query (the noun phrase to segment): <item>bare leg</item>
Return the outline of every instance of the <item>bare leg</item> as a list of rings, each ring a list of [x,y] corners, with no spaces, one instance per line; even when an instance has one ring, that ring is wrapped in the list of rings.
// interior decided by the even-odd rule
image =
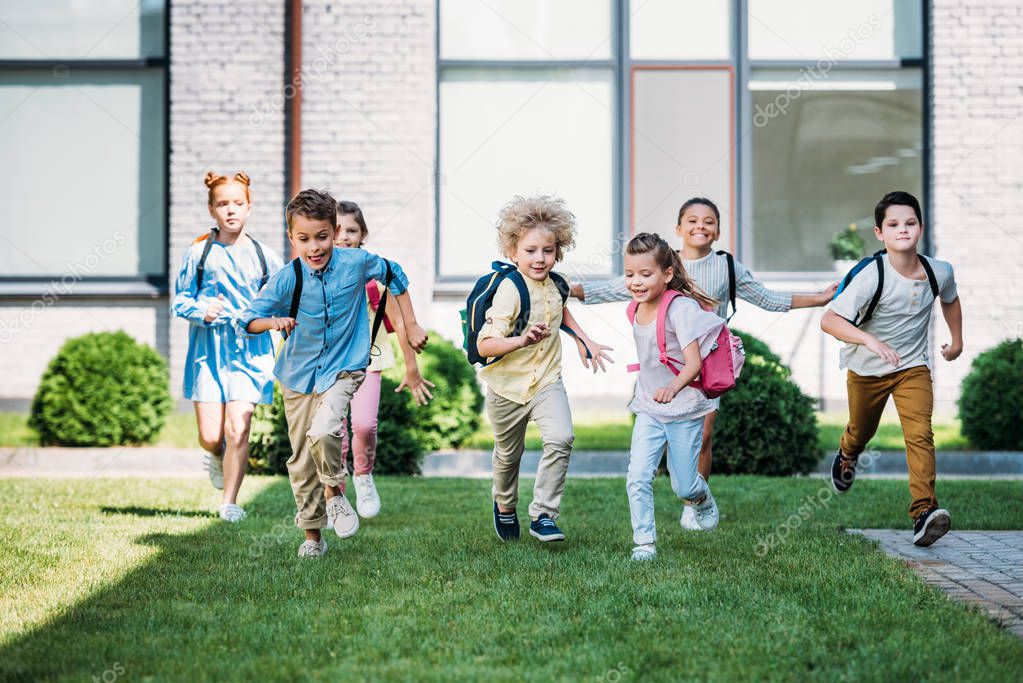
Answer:
[[[223,503],[235,504],[242,480],[246,471],[249,452],[249,434],[254,404],[242,401],[231,401],[226,406],[224,428],[227,446],[223,464],[224,474],[224,484]]]
[[[198,429],[198,439],[201,447],[208,452],[217,457],[223,456],[225,404],[208,402],[194,402],[195,411]]]
[[[698,470],[704,479],[709,481],[712,463],[712,449],[713,427],[717,413],[716,411],[710,413],[704,417],[704,423],[702,443],[698,459]]]

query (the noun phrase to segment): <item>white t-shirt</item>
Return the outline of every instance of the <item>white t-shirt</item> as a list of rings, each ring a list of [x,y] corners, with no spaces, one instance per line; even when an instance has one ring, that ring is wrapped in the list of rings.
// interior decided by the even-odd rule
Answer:
[[[633,324],[634,337],[639,358],[640,372],[634,395],[629,407],[635,413],[648,415],[662,422],[669,422],[699,418],[717,409],[719,401],[707,398],[699,389],[688,386],[682,389],[671,402],[666,404],[655,402],[653,396],[656,390],[669,384],[677,377],[670,369],[660,362],[656,331],[656,317],[645,325],[639,324],[638,317]],[[703,310],[695,300],[687,297],[676,297],[669,306],[665,322],[666,351],[669,357],[680,362],[675,366],[680,368],[683,360],[682,349],[695,340],[699,342],[702,359],[709,354],[725,320],[713,313]]]
[[[862,344],[845,344],[840,355],[840,366],[863,376],[883,376],[917,366],[931,366],[928,351],[928,334],[934,299],[927,279],[915,280],[899,274],[890,263],[887,254],[883,254],[884,280],[882,294],[870,320],[859,327],[895,349],[900,359],[899,367],[893,367]],[[858,273],[843,292],[828,307],[841,317],[851,321],[863,315],[877,288],[878,272],[875,264],[870,264]],[[958,297],[952,264],[924,256],[931,266],[938,284],[938,295],[942,302],[951,303]]]

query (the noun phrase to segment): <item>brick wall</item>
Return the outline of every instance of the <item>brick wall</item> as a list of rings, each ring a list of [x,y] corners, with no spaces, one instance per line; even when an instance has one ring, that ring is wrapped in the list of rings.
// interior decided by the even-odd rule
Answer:
[[[194,238],[213,225],[207,210],[207,192],[202,180],[208,170],[229,174],[242,169],[250,176],[254,208],[246,226],[253,235],[279,252],[284,248],[283,209],[286,202],[283,164],[284,142],[283,110],[286,105],[282,92],[284,73],[284,4],[267,0],[247,0],[243,3],[202,0],[175,0],[171,5],[170,79],[171,178],[169,271],[172,285],[183,253]],[[179,397],[187,339],[187,323],[177,318],[170,323],[169,351],[173,392]]]
[[[934,213],[931,224],[937,256],[954,264],[964,315],[965,353],[954,364],[939,359],[940,344],[948,340],[947,329],[936,307],[935,339],[937,412],[953,412],[962,377],[968,372],[971,359],[1008,336],[1023,337],[1023,290],[1020,285],[1023,259],[1023,174],[1020,170],[1023,148],[1023,10],[1017,0],[933,0],[933,119]]]
[[[431,0],[375,0],[358,3],[340,3],[329,0],[306,0],[303,8],[303,94],[302,185],[328,189],[338,198],[358,202],[365,213],[370,233],[366,248],[398,261],[408,273],[418,316],[426,326],[431,323],[434,264],[434,197],[433,176],[436,120],[435,3]]]

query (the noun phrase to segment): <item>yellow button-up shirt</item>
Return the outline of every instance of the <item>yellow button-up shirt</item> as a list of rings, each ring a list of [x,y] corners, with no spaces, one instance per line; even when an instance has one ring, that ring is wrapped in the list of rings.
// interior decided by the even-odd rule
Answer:
[[[552,334],[538,343],[514,351],[506,355],[499,361],[482,369],[479,375],[492,391],[502,397],[520,404],[526,404],[541,389],[557,381],[561,375],[561,342],[559,336],[564,304],[558,288],[549,276],[541,283],[524,275],[530,298],[529,325],[547,323]],[[512,336],[515,320],[520,310],[520,296],[514,283],[505,278],[499,286],[486,313],[486,320],[478,336],[479,341],[489,338]]]

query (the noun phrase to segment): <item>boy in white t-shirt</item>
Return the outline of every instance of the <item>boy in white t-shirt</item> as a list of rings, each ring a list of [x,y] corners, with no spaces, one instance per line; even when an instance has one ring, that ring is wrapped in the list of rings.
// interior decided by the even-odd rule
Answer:
[[[951,264],[917,254],[916,247],[924,231],[919,201],[909,193],[898,191],[886,194],[875,208],[875,235],[886,248],[845,284],[820,322],[823,331],[847,343],[841,353],[841,367],[848,368],[847,388],[850,417],[832,466],[832,482],[836,492],[846,492],[854,482],[857,458],[875,433],[888,396],[893,396],[904,434],[911,498],[909,513],[914,520],[914,544],[928,547],[950,529],[949,511],[939,507],[935,493],[935,453],[932,427],[933,391],[928,350],[928,333],[934,300],[938,298],[953,341],[942,346],[942,357],[951,362],[963,352],[962,314]]]

